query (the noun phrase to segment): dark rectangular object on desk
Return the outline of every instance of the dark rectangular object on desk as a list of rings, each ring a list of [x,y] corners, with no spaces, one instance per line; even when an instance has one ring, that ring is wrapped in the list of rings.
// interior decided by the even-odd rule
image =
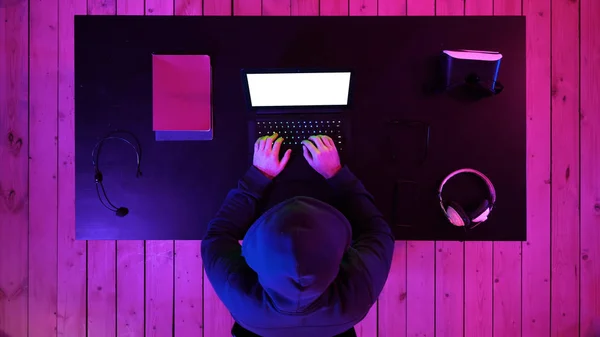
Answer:
[[[353,82],[352,70],[292,68],[271,68],[267,69],[242,69],[242,84],[247,107],[249,111],[256,113],[256,117],[249,124],[249,144],[250,156],[253,152],[253,145],[256,139],[276,133],[284,139],[280,154],[281,158],[288,149],[301,154],[302,148],[302,141],[316,134],[325,135],[332,138],[339,152],[343,153],[345,148],[349,147],[349,114],[352,106]]]
[[[201,239],[228,192],[248,168],[249,124],[257,115],[246,106],[240,73],[242,69],[291,68],[320,69],[351,69],[353,74],[353,101],[348,113],[352,145],[343,149],[350,168],[365,184],[399,240],[526,240],[525,17],[205,17],[75,16],[76,232],[78,239]],[[152,55],[209,55],[211,62],[213,139],[208,141],[157,141],[152,125]],[[430,89],[437,79],[441,51],[450,49],[494,50],[503,53],[502,64],[498,77],[505,88],[501,94],[476,101],[463,101]],[[437,198],[437,186],[448,173],[463,167],[474,168],[486,174],[495,184],[498,200],[488,221],[468,233],[449,224],[441,212]],[[141,169],[143,176],[136,178],[136,154],[127,144],[115,140],[104,142],[100,166],[107,194],[114,205],[130,208],[128,216],[120,217],[102,206],[96,193],[91,153],[99,138],[115,128],[133,132],[142,143]],[[468,208],[475,203],[483,193],[475,180],[457,178],[446,190]],[[294,180],[291,172],[308,170],[301,154],[296,154],[289,171],[284,171],[281,181],[292,180],[290,185],[277,183],[275,195],[285,197],[292,193],[283,186],[307,188],[308,184]]]
[[[497,82],[501,64],[502,54],[496,52],[484,51],[457,51],[447,50],[442,53],[442,66],[444,74],[444,86],[447,91],[458,85],[468,83],[480,83],[485,90],[494,90]]]

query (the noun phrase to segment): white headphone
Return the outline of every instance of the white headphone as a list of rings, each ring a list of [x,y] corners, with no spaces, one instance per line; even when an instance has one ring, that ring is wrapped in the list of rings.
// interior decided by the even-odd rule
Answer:
[[[463,227],[467,229],[471,229],[475,227],[479,224],[487,220],[494,206],[496,199],[496,194],[495,189],[490,179],[482,173],[476,170],[468,168],[464,168],[450,173],[442,182],[438,190],[438,196],[441,208],[450,223],[456,226]],[[442,197],[443,186],[453,177],[463,173],[471,173],[480,177],[486,184],[489,194],[488,198],[482,201],[480,205],[472,212],[467,212],[457,203],[450,200],[444,200]]]

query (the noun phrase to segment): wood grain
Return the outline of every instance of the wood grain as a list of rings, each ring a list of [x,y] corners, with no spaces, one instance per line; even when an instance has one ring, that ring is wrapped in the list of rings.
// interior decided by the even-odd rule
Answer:
[[[408,15],[413,16],[434,16],[436,11],[435,12],[436,4],[436,0],[407,0],[407,11]]]
[[[522,14],[522,0],[494,0],[494,15],[517,15],[517,16]],[[571,0],[566,0],[569,1]]]
[[[600,71],[600,25],[598,21],[600,14],[600,3],[595,0],[581,0],[581,80],[581,120],[580,124],[581,136],[580,158],[581,162],[581,269],[580,337],[600,336],[600,246],[597,241],[600,236],[600,162],[598,155],[600,151],[600,95],[600,81],[598,75]]]
[[[492,336],[493,332],[493,316],[492,311],[493,305],[492,284],[493,266],[492,259],[493,255],[492,242],[471,242],[465,242],[464,255],[464,286],[465,290],[464,311],[464,336]],[[494,0],[477,0],[473,1],[467,0],[465,3],[465,15],[491,16],[493,13],[493,8]]]
[[[117,0],[87,0],[87,15],[115,15],[116,11],[117,4]]]
[[[405,337],[407,333],[407,241],[395,241],[394,254],[390,271],[385,285],[379,297],[377,305],[377,311],[378,337]],[[393,16],[397,15],[402,16],[406,15],[406,0],[378,0],[378,15],[383,16]]]
[[[224,16],[228,16],[232,14],[232,6],[231,1],[219,0],[203,0],[202,6],[204,15]]]
[[[550,305],[550,151],[550,91],[550,46],[550,0],[528,0],[523,3],[524,13],[527,17],[527,133],[527,240],[522,246],[522,326],[523,336],[550,336],[550,314],[548,309]]]
[[[0,105],[0,207],[0,336],[46,336],[143,336],[144,318],[136,316],[144,301],[144,282],[142,241],[74,241],[74,132],[72,15],[89,13],[93,15],[140,14],[165,0],[130,0],[58,0],[31,2],[32,20],[28,22],[28,1],[7,0],[0,4],[0,75]],[[464,336],[508,336],[519,335],[528,336],[595,336],[600,334],[600,286],[600,250],[597,243],[600,229],[599,136],[599,65],[600,5],[596,0],[502,0],[465,0],[465,15],[527,14],[527,175],[528,241],[522,244],[522,266],[520,243],[494,242],[473,242],[465,242],[465,301]],[[407,325],[411,334],[444,335],[457,324],[439,320],[450,313],[442,290],[456,287],[441,275],[452,273],[453,256],[446,256],[445,243],[416,242],[408,249],[398,241],[391,273],[378,303],[378,336],[405,336]],[[175,241],[174,281],[175,301],[174,336],[201,335],[212,337],[228,336],[233,320],[207,284],[205,305],[202,309],[202,266],[196,253],[198,242]],[[368,4],[376,3],[377,15],[432,15],[436,12],[459,13],[452,0],[366,0]],[[291,0],[291,15],[350,15],[350,7],[359,14],[373,15],[372,6],[363,8],[361,1],[311,0]],[[170,14],[195,15],[232,15],[232,1],[175,0]],[[234,0],[235,15],[260,15],[263,9],[260,0]],[[42,217],[41,197],[50,186],[54,186],[54,209]],[[35,152],[50,148],[44,160],[52,163],[45,167],[32,155],[32,177],[29,181],[28,148]],[[30,46],[33,72],[27,73],[29,26],[35,43]],[[56,238],[36,248],[28,242],[38,242],[48,232]],[[29,216],[33,226],[54,222],[54,228],[29,231]],[[43,60],[35,53],[54,44],[54,52]],[[31,115],[32,139],[28,139],[29,104],[39,107]],[[174,317],[172,309],[148,309]],[[49,274],[50,284],[32,279]],[[39,22],[55,22],[54,28],[39,26]],[[202,315],[206,315],[206,331],[201,332]],[[29,76],[31,76],[32,100],[28,101]],[[48,143],[38,143],[54,132]],[[44,258],[42,266],[42,252],[55,251]],[[52,63],[55,71],[43,71]],[[162,327],[168,337],[174,332]],[[422,318],[418,310],[429,313]]]
[[[463,335],[464,329],[464,248],[465,244],[461,242],[449,242],[443,241],[436,243],[436,256],[435,308],[435,336],[459,336]],[[437,0],[435,10],[436,16],[463,16],[465,13],[465,3],[461,0]]]
[[[406,303],[407,297],[407,259],[407,245],[406,241],[396,241],[395,246],[391,270],[383,290],[378,301],[378,337],[402,337],[406,336],[407,328],[407,307]]]
[[[405,16],[407,13],[407,0],[378,0],[378,16]]]
[[[291,15],[296,16],[319,16],[319,0],[291,0]]]
[[[234,321],[228,310],[216,294],[205,273],[203,273],[203,298],[204,304],[203,309],[204,315],[203,328],[203,337],[222,336],[229,336]],[[204,15],[231,15],[231,2],[226,0],[204,0]]]
[[[233,14],[236,16],[260,16],[262,12],[262,0],[234,0],[234,5]]]
[[[493,242],[493,249],[493,334],[495,336],[521,336],[522,319],[521,314],[521,308],[522,298],[521,293],[522,255],[521,251],[522,247],[522,242]],[[494,15],[521,15],[521,0],[494,0]]]
[[[465,15],[472,15],[489,16],[493,15],[494,0],[465,0]],[[523,0],[528,1],[530,0]]]
[[[492,242],[465,242],[464,283],[465,292],[464,317],[464,336],[492,336],[493,331],[492,296],[492,276],[493,272],[492,255]]]
[[[406,336],[407,332],[407,241],[397,241],[395,244],[394,255],[390,272],[384,288],[378,300],[378,336],[383,337],[390,337],[394,336],[401,337]],[[378,15],[383,16],[406,16],[406,0],[378,0]]]
[[[465,15],[465,4],[464,0],[436,0],[436,8],[435,6],[436,15],[453,16],[461,16]]]
[[[144,278],[145,260],[144,241],[136,240],[117,240],[116,258],[117,256],[116,285],[117,325],[117,337],[123,337],[144,336],[145,325],[144,324],[146,304],[144,290]]]
[[[175,311],[174,315],[175,319],[175,336],[202,336],[203,330],[203,266],[200,254],[200,247],[201,241],[175,241],[175,278],[174,289]]]
[[[287,16],[291,15],[291,4],[290,0],[262,0],[262,16]]]
[[[28,272],[28,225],[29,221],[28,198],[28,150],[29,146],[28,131],[28,83],[28,59],[29,45],[28,4],[24,1],[0,6],[0,75],[0,112],[0,174],[0,271],[0,333],[9,336],[26,336],[28,329],[28,290],[27,286]]]
[[[116,241],[112,240],[94,240],[88,241],[87,248],[88,267],[87,272],[88,287],[87,307],[87,337],[116,337]]]
[[[88,283],[87,288],[88,292],[87,303],[87,337],[111,337],[116,336],[117,325],[116,298],[116,241],[112,240],[93,240],[87,242],[87,275]],[[110,0],[88,0],[88,15],[116,15],[116,1]]]
[[[144,0],[116,0],[116,15],[144,15],[145,4]]]
[[[431,16],[435,15],[435,0],[407,0],[407,14],[411,16]]]
[[[146,336],[157,337],[173,336],[174,313],[173,311],[174,305],[174,240],[149,240],[145,242],[145,332]],[[146,15],[173,15],[175,10],[173,0],[146,0]]]
[[[234,323],[234,321],[230,313],[215,293],[213,288],[205,273],[204,274],[203,286],[204,290],[203,296],[204,300],[204,337],[219,336],[228,336]]]
[[[146,300],[146,336],[159,337],[172,336],[172,329],[174,320],[173,311],[174,298],[173,296],[174,274],[174,241],[169,240],[153,241],[146,241]]]
[[[371,308],[368,313],[362,321],[355,325],[355,330],[358,337],[377,337],[378,321],[378,315],[377,311],[378,305],[376,302]]]
[[[58,132],[57,128],[58,84],[58,0],[43,0],[30,3],[30,88],[29,101],[30,131],[29,170],[29,246],[34,249],[29,249],[29,283],[28,287],[29,293],[29,336],[50,336],[56,333],[57,313],[57,234],[58,206],[57,197],[58,189],[57,154]]]
[[[144,241],[140,240],[119,240],[116,244],[116,288],[117,322],[116,333],[117,337],[127,337],[144,336],[145,324],[144,325],[145,313],[145,297],[143,285],[145,281],[144,277],[145,261]],[[144,0],[117,0],[117,15],[144,15],[145,4]]]
[[[407,336],[411,337],[415,336],[434,336],[435,332],[435,248],[435,242],[431,241],[407,241],[407,305],[406,309],[407,313]],[[413,16],[425,15],[426,16],[431,16],[435,15],[435,2],[432,0],[407,0],[407,14]]]
[[[260,16],[262,13],[262,0],[233,0],[233,15],[238,16]]]
[[[521,270],[522,266],[521,261],[521,242],[493,242],[493,309],[492,313],[493,327],[493,336],[521,336]]]
[[[58,281],[57,290],[57,336],[85,336],[86,330],[86,241],[76,240],[75,231],[75,150],[74,71],[74,15],[85,15],[87,10],[87,4],[85,0],[62,0],[58,8],[58,16],[59,20],[58,31],[58,161],[58,244],[57,258],[58,262],[57,277]]]
[[[192,16],[197,16],[203,14],[203,4],[202,0],[174,0],[174,11],[175,15]]]
[[[577,336],[579,332],[579,276],[580,272],[579,229],[579,122],[580,118],[579,109],[579,0],[552,0],[551,37],[552,76],[551,83],[552,125],[551,208],[552,233],[551,316],[551,336]]]
[[[362,319],[363,320],[354,326],[358,337],[377,337],[378,322],[377,311],[378,305],[376,302],[371,308],[366,316]],[[352,16],[377,15],[377,0],[349,0],[349,15]]]
[[[407,319],[407,336],[411,337],[424,336],[434,336],[435,332],[435,268],[435,242],[429,241],[408,241],[407,254]]]
[[[465,2],[462,0],[436,0],[435,11],[435,16],[465,16]],[[476,0],[479,1],[481,0]]]
[[[349,16],[349,0],[320,0],[320,16]]]
[[[232,15],[232,1],[222,0],[203,0],[203,15],[208,16],[228,16]]]
[[[145,11],[146,15],[174,15],[174,0],[145,0]]]
[[[464,293],[463,289],[464,285],[464,243],[456,242],[441,241],[436,243],[436,261],[435,265],[436,269],[435,296],[435,336],[462,336],[464,329]]]
[[[378,9],[378,0],[349,0],[349,11],[351,16],[372,16],[377,15]]]
[[[394,256],[390,273],[377,302],[377,337],[406,337],[407,325],[406,319],[407,315],[406,306],[407,291],[406,276],[406,267],[407,245],[406,241],[396,241],[394,249]],[[378,0],[378,15],[385,16],[392,16],[397,15],[402,16],[406,15],[406,0]]]
[[[174,279],[173,288],[174,311],[173,315],[174,319],[174,336],[203,336],[203,266],[200,254],[200,241],[174,241]],[[175,15],[202,15],[202,0],[175,0]]]

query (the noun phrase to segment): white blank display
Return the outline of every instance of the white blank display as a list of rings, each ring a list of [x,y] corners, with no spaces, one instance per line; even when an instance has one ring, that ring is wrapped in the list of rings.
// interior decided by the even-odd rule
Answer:
[[[339,106],[348,104],[349,88],[351,72],[320,72],[318,73],[275,73],[247,74],[248,85],[251,103],[252,107],[319,106]]]

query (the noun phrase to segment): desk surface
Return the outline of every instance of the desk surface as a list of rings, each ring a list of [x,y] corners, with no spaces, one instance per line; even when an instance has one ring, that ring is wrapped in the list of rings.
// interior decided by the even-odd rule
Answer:
[[[353,68],[355,73],[354,106],[350,112],[352,147],[348,165],[375,197],[376,203],[391,224],[398,240],[524,240],[526,231],[526,208],[525,17],[171,17],[75,16],[76,145],[76,232],[79,239],[201,239],[209,222],[230,190],[248,167],[248,120],[252,117],[245,107],[239,69],[276,67]],[[213,65],[214,140],[202,142],[155,142],[152,127],[151,58],[152,54],[209,54]],[[444,94],[433,94],[426,89],[435,75],[436,61],[441,50],[454,48],[500,51],[504,55],[499,78],[506,88],[500,95],[476,101],[461,101]],[[489,221],[469,232],[452,226],[443,218],[435,190],[448,172],[464,167],[470,167],[483,171],[494,183],[499,198]],[[143,145],[142,178],[136,179],[135,155],[130,147],[120,142],[106,142],[102,152],[102,170],[108,195],[113,203],[130,209],[129,215],[120,219],[102,206],[96,194],[91,154],[94,144],[113,128],[134,132]],[[454,199],[469,204],[484,193],[476,180],[458,178],[447,187]],[[429,124],[430,142],[425,161],[421,162],[423,134],[419,127],[391,124],[391,120],[412,120]]]

